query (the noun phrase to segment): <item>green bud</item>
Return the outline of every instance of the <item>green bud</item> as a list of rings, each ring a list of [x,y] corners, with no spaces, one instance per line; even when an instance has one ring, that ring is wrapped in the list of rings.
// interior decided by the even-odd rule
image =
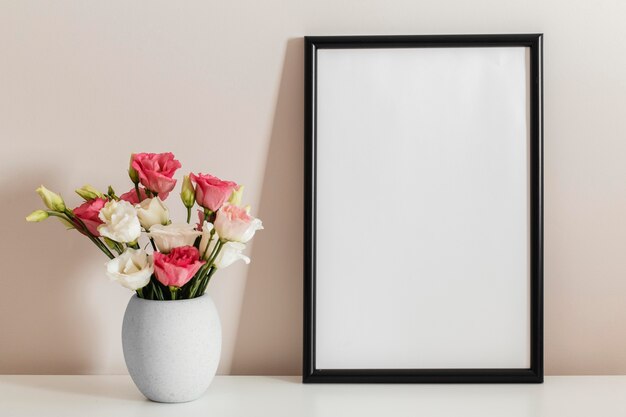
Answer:
[[[46,211],[42,210],[36,210],[30,214],[26,217],[26,221],[31,222],[40,222],[48,218],[50,216],[49,215]]]
[[[61,196],[47,189],[42,185],[35,191],[40,195],[46,207],[52,210],[59,212],[64,212],[66,208],[65,204]]]
[[[137,171],[132,167],[132,163],[134,159],[134,154],[131,154],[130,162],[128,172],[130,178],[134,185],[139,183],[139,175]]]
[[[187,208],[192,208],[195,202],[195,190],[191,181],[189,175],[185,175],[183,181],[182,187],[180,195],[183,203]]]
[[[76,193],[85,200],[88,201],[93,200],[97,198],[103,198],[104,196],[101,192],[90,185],[88,184],[87,184],[82,187],[78,189],[75,190]]]
[[[115,250],[117,249],[117,245],[116,242],[111,239],[107,237],[104,237],[104,240],[107,246],[111,249]]]
[[[239,185],[232,193],[228,201],[229,203],[233,205],[238,206],[241,204],[244,187],[243,185]]]

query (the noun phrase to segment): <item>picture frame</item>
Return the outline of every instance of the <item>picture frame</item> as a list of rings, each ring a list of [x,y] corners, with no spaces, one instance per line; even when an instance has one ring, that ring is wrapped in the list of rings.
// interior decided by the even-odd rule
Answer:
[[[494,35],[321,36],[305,37],[304,275],[303,383],[543,383],[543,228],[542,147],[543,137],[542,34],[498,34]]]

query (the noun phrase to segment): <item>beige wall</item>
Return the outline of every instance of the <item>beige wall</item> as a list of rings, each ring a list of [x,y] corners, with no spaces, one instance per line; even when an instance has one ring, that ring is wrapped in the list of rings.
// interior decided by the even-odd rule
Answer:
[[[85,182],[104,188],[109,182],[122,192],[129,186],[124,171],[131,151],[173,151],[188,170],[203,170],[248,185],[246,198],[267,226],[251,247],[252,264],[236,266],[217,275],[210,288],[222,316],[225,339],[220,373],[298,374],[301,361],[301,232],[303,35],[545,32],[545,346],[547,374],[626,374],[626,106],[625,3],[620,1],[385,0],[317,1],[4,1],[0,2],[0,231],[0,373],[125,373],[119,337],[122,315],[130,292],[108,282],[101,267],[105,259],[80,236],[51,221],[39,225],[25,224],[23,216],[41,204],[33,191],[41,182],[78,204],[71,190]]]

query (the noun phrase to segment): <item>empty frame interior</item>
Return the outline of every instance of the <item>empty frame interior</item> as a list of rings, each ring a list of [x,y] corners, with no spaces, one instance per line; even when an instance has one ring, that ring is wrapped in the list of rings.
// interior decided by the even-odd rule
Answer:
[[[315,74],[316,137],[315,352],[315,369],[529,369],[531,358],[531,318],[529,244],[529,55],[527,46],[493,47],[322,48],[317,50]]]

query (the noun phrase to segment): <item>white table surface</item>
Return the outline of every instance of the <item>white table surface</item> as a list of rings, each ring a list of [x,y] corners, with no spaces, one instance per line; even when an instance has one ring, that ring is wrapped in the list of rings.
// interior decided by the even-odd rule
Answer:
[[[197,401],[180,404],[161,404],[148,401],[137,390],[128,376],[0,376],[0,417],[38,416],[78,416],[82,417],[103,416],[123,417],[128,416],[170,417],[287,416],[359,416],[394,417],[400,416],[511,417],[519,416],[592,417],[626,416],[626,376],[547,377],[543,385],[502,384],[498,385],[418,385],[369,384],[365,385],[325,384],[300,384],[300,377],[242,376],[226,376],[216,377],[206,394]]]

